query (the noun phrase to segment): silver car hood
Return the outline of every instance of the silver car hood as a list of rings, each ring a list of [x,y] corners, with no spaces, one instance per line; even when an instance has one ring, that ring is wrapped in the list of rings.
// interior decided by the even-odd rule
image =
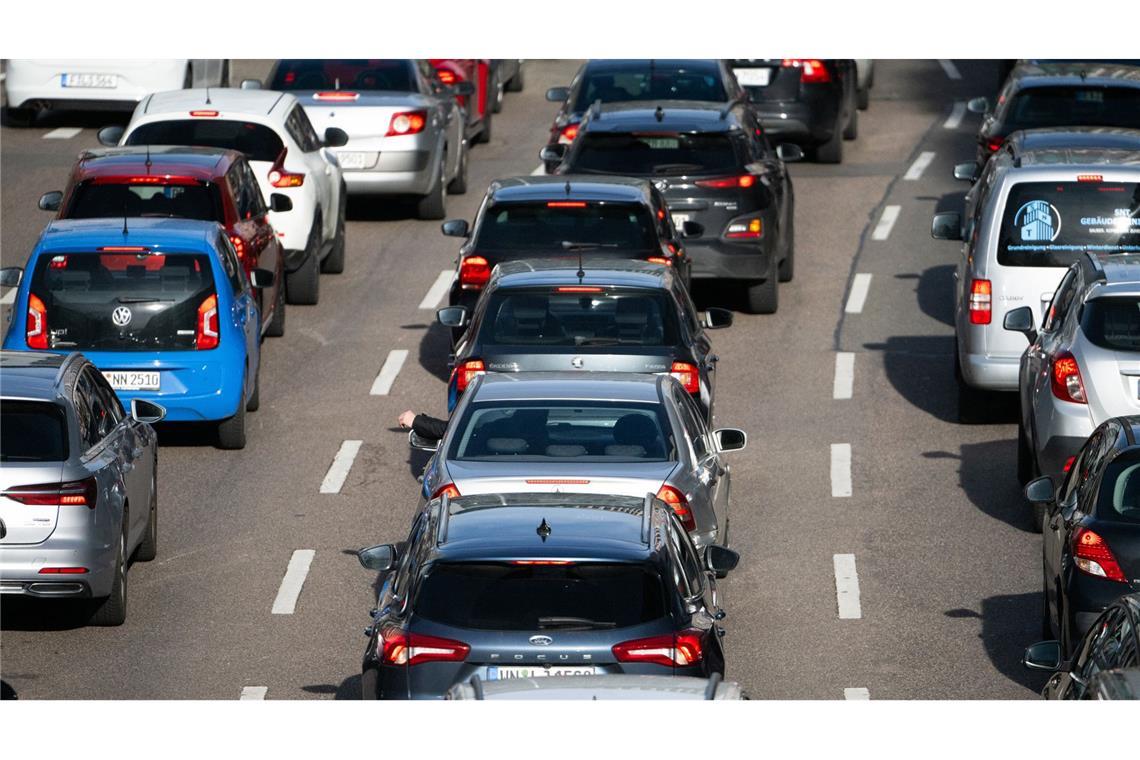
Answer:
[[[460,462],[448,461],[446,467],[449,479],[463,495],[491,493],[546,492],[614,494],[642,497],[647,493],[656,494],[668,477],[678,466],[678,462],[621,463],[587,462]]]

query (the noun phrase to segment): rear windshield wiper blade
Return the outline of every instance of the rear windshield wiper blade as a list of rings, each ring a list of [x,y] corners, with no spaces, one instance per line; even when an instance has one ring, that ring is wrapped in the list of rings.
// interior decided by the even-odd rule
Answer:
[[[567,241],[565,240],[560,243],[563,250],[586,250],[600,248],[617,248],[620,246],[615,243],[596,243]]]
[[[143,297],[121,296],[116,299],[117,303],[127,304],[150,303],[166,301],[173,301],[173,299],[163,299],[155,297]]]
[[[591,629],[612,628],[616,627],[616,623],[611,621],[595,621],[587,618],[575,617],[548,616],[538,618],[538,626],[540,629],[561,628],[574,628]]]
[[[575,345],[580,346],[620,345],[622,341],[616,338],[575,336]]]
[[[702,169],[702,165],[691,163],[675,163],[671,164],[661,164],[653,166],[653,174],[659,174],[668,173],[694,169]]]

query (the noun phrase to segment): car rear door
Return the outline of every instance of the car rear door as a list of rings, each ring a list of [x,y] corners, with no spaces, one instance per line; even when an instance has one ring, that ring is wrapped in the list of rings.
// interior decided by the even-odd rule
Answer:
[[[69,425],[65,408],[61,405],[49,402],[6,399],[0,401],[3,434],[0,438],[0,547],[38,544],[49,538],[56,527],[60,507],[57,499],[46,498],[57,492],[62,476],[63,464],[68,456]],[[31,486],[44,486],[44,489],[30,489]]]
[[[334,237],[337,221],[341,179],[339,166],[333,157],[326,157],[322,140],[317,134],[301,105],[297,103],[292,108],[285,122],[286,130],[293,141],[298,145],[307,173],[313,177],[316,185],[315,190],[322,213],[323,229],[322,242],[330,240]]]
[[[723,477],[728,472],[722,467],[710,436],[699,411],[689,395],[678,385],[672,385],[671,391],[673,400],[686,437],[691,447],[693,459],[685,469],[689,478],[692,497],[691,508],[700,533],[724,530],[727,518],[727,489],[723,488]]]
[[[96,418],[101,420],[99,433],[105,441],[105,449],[101,457],[104,466],[114,474],[114,479],[121,479],[130,505],[129,517],[131,522],[129,538],[140,535],[148,518],[151,489],[151,464],[146,460],[147,449],[107,380],[92,365],[83,369],[79,382],[86,385],[93,396],[93,407]]]

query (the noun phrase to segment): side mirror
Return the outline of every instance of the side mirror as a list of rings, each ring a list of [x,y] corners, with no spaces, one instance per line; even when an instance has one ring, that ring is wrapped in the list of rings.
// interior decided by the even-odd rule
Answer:
[[[988,99],[984,97],[977,97],[967,101],[967,110],[972,113],[983,114],[988,113],[989,109]]]
[[[931,234],[932,238],[942,240],[962,240],[961,219],[960,213],[939,213],[934,215],[931,226]]]
[[[409,431],[408,440],[410,448],[423,451],[436,452],[439,446],[439,441],[421,437],[414,430]]]
[[[777,146],[776,151],[778,157],[783,161],[787,163],[801,161],[804,157],[804,153],[801,147],[795,144],[785,143]]]
[[[166,415],[166,408],[160,405],[143,399],[136,398],[131,400],[131,415],[133,419],[141,423],[154,424],[160,422]]]
[[[330,127],[325,130],[323,143],[327,147],[341,147],[347,144],[349,140],[348,134],[342,129],[335,127]]]
[[[7,267],[0,270],[0,286],[5,287],[14,287],[18,286],[21,280],[23,271],[21,267]]]
[[[250,271],[250,284],[255,288],[261,289],[271,287],[275,281],[275,273],[270,270],[262,268],[256,268]]]
[[[705,558],[708,568],[721,576],[736,568],[740,558],[738,553],[725,547],[715,544],[709,544],[705,550]]]
[[[1051,478],[1047,476],[1043,476],[1030,481],[1026,486],[1024,492],[1027,500],[1033,503],[1048,503],[1054,500],[1055,494],[1055,490]]]
[[[569,96],[569,87],[561,86],[563,87],[553,87],[548,89],[545,94],[545,98],[548,102],[561,103],[566,101]]]
[[[462,81],[450,86],[450,93],[456,96],[472,96],[477,92],[474,83],[467,81]]]
[[[548,163],[560,163],[564,158],[566,153],[567,145],[558,143],[560,144],[547,145],[540,150],[539,157],[541,161]]]
[[[978,168],[976,162],[957,163],[953,168],[953,177],[957,180],[972,182],[976,181]]]
[[[1055,640],[1036,642],[1024,650],[1022,664],[1029,669],[1051,672],[1055,672],[1061,668],[1062,662],[1060,643]]]
[[[356,554],[361,565],[367,569],[379,572],[386,572],[391,570],[396,566],[397,554],[395,545],[379,545],[360,549]]]
[[[271,211],[278,212],[283,212],[293,210],[293,205],[292,200],[286,195],[279,193],[271,193],[269,207]]]
[[[1035,342],[1038,334],[1035,328],[1033,313],[1031,307],[1020,307],[1006,312],[1003,321],[1003,328],[1008,331],[1019,332],[1025,335],[1031,345]]]
[[[691,221],[685,221],[682,226],[681,235],[685,238],[700,237],[704,231],[704,226],[699,223]]]
[[[240,84],[240,89],[245,90],[258,90],[263,89],[263,85],[260,79],[249,78],[247,79],[243,79]]]
[[[113,147],[118,146],[125,133],[125,128],[122,126],[114,125],[101,128],[97,133],[97,139],[100,144],[109,147]]]
[[[731,326],[733,322],[734,316],[730,310],[718,307],[711,307],[707,309],[703,322],[703,326],[708,329],[716,329],[725,328]]]
[[[722,452],[743,450],[746,446],[747,442],[747,435],[745,431],[739,429],[729,428],[722,428],[714,431],[713,434],[718,450]]]
[[[467,221],[463,219],[448,220],[441,224],[441,230],[444,236],[448,236],[466,238],[469,234],[469,227]]]
[[[437,320],[441,325],[452,328],[461,328],[466,326],[468,315],[467,308],[463,306],[452,306],[439,309],[437,312]]]
[[[62,201],[63,193],[60,191],[49,191],[41,196],[38,202],[39,209],[46,211],[58,211]]]

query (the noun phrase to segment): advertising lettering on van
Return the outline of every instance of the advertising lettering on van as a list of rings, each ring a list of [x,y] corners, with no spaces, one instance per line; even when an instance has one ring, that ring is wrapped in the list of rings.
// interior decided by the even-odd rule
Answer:
[[[1089,216],[1080,218],[1080,224],[1087,228],[1087,232],[1091,234],[1099,234],[1124,233],[1132,231],[1140,231],[1140,216],[1133,216],[1133,212],[1126,208],[1118,208],[1113,211],[1113,216]]]

